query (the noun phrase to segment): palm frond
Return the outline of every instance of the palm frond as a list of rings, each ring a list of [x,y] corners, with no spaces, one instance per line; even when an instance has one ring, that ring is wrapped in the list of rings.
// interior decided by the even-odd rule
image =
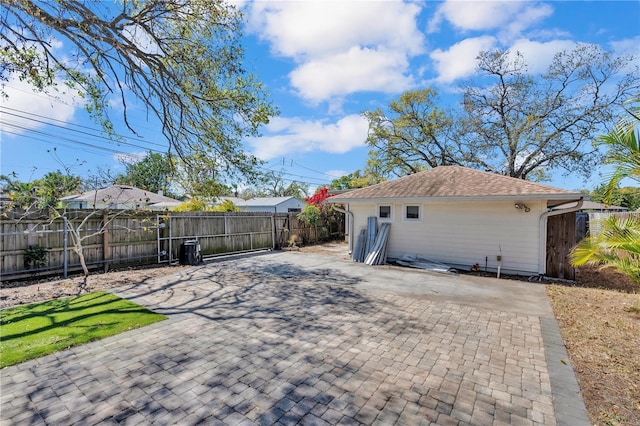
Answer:
[[[640,285],[640,216],[618,217],[620,216],[612,215],[602,221],[602,230],[599,234],[590,236],[582,240],[572,251],[569,256],[570,262],[575,266],[590,264],[599,265],[603,267],[613,267],[632,278],[636,282]]]

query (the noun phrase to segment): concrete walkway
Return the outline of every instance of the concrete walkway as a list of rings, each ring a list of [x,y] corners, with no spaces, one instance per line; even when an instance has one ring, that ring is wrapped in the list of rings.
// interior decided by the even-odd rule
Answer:
[[[451,276],[383,266],[375,267],[352,263],[331,255],[279,252],[214,261],[173,276],[118,289],[118,294],[168,316],[168,320],[150,326],[1,370],[1,424],[225,424],[229,425],[252,424],[358,424],[589,425],[579,390],[542,285],[464,276]]]

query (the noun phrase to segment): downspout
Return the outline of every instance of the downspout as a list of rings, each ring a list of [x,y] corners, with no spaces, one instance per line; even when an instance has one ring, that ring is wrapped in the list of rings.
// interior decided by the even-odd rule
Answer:
[[[332,204],[332,208],[337,211],[345,214],[350,216],[350,220],[348,221],[349,227],[348,231],[347,229],[348,235],[348,245],[349,253],[353,253],[353,234],[352,230],[354,221],[354,218],[353,213],[347,210],[343,209],[339,207],[338,208],[336,204]]]
[[[547,217],[568,213],[576,212],[582,208],[584,199],[582,196],[577,202],[576,206],[569,208],[558,210],[548,210],[541,215],[539,219],[539,258],[538,273],[540,277],[544,276],[546,272],[546,268],[547,224]]]

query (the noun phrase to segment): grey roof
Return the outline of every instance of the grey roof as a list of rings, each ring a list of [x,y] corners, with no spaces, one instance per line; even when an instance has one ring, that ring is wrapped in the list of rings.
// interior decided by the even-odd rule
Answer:
[[[287,197],[266,197],[252,198],[245,201],[245,206],[257,207],[270,206],[276,206],[293,199],[299,202],[303,202],[292,196]]]
[[[173,208],[178,206],[182,204],[182,203],[183,202],[175,200],[177,201],[166,201],[150,204],[149,207],[158,208]]]
[[[589,201],[583,201],[580,211],[590,211],[588,210],[597,211],[601,211],[605,212],[610,211],[617,211],[619,212],[624,211],[628,211],[628,208],[622,207],[623,206],[608,205],[600,203]],[[561,208],[571,207],[570,203],[569,205],[563,205],[557,206],[557,209],[563,209]]]
[[[86,202],[90,205],[94,203],[102,203],[116,205],[130,204],[131,205],[148,205],[160,203],[179,202],[178,200],[134,187],[123,185],[115,185],[104,188],[63,197],[61,200],[65,202]]]
[[[237,207],[242,207],[246,205],[246,200],[242,198],[237,197],[221,196],[223,197],[218,197],[216,201],[216,204],[220,204],[225,201],[230,201]]]
[[[550,186],[492,173],[480,171],[459,166],[441,166],[435,168],[390,181],[340,194],[330,198],[331,202],[346,203],[356,201],[369,201],[377,199],[385,199],[450,198],[465,199],[484,198],[488,199],[507,198],[530,198],[564,200],[578,199],[582,196],[580,193],[557,188]]]

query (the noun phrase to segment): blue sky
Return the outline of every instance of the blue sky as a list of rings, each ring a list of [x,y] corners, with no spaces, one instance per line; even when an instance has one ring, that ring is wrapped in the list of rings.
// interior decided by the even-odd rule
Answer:
[[[405,90],[429,87],[437,88],[443,104],[454,104],[458,99],[454,92],[461,80],[473,77],[476,56],[480,51],[497,48],[521,51],[534,71],[544,70],[555,52],[573,47],[577,43],[592,43],[620,53],[640,54],[640,1],[547,2],[391,2],[338,1],[310,2],[260,2],[235,3],[245,9],[248,22],[244,39],[245,65],[263,81],[281,114],[262,130],[263,137],[246,141],[246,149],[267,162],[264,168],[284,173],[285,178],[307,183],[313,188],[365,166],[368,149],[365,145],[367,125],[360,112],[385,106]],[[98,167],[117,173],[124,169],[117,160],[123,156],[139,156],[149,149],[163,151],[166,145],[156,124],[148,122],[142,105],[136,126],[142,137],[130,134],[122,125],[117,103],[111,115],[120,134],[127,136],[124,144],[117,145],[98,136],[97,126],[90,121],[77,101],[67,96],[52,99],[42,94],[34,94],[23,83],[11,81],[5,86],[10,98],[2,101],[2,130],[0,136],[0,174],[16,172],[22,181],[28,181],[66,166],[75,174],[85,177],[96,174]],[[554,175],[550,184],[567,189],[593,188],[600,178],[598,169],[589,180],[576,176]]]

